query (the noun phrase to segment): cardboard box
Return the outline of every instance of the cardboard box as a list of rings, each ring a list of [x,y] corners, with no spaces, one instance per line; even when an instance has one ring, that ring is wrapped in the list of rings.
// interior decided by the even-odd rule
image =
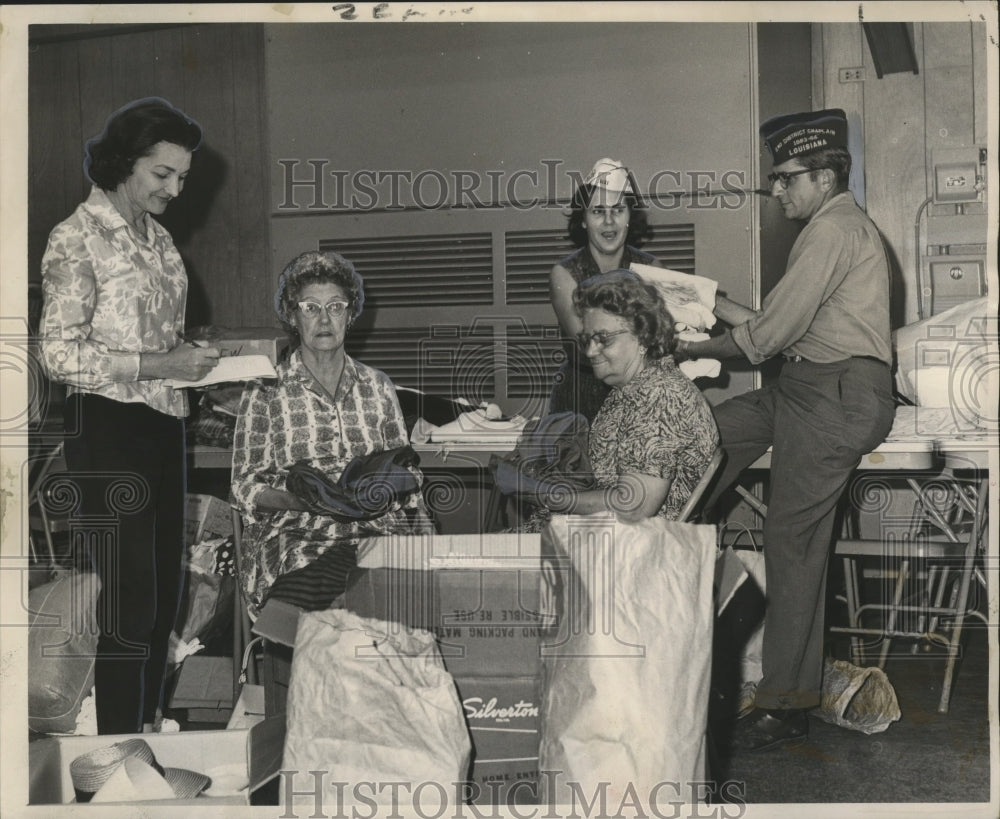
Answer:
[[[454,678],[473,742],[477,761],[498,761],[515,757],[537,759],[538,753],[541,700],[540,676],[510,677],[496,677],[476,676]]]
[[[211,344],[219,348],[221,356],[234,355],[266,355],[274,366],[280,361],[290,342],[287,333],[280,329],[266,327],[227,328],[209,340]]]
[[[186,542],[190,545],[210,537],[232,536],[233,532],[232,509],[227,502],[213,495],[188,493],[186,497],[185,522],[185,532]]]
[[[183,663],[170,702],[172,708],[187,709],[189,720],[199,722],[228,722],[233,710],[234,676],[232,658],[198,655],[188,656]]]
[[[470,795],[475,804],[531,804],[537,800],[541,711],[541,682],[538,676],[513,678],[476,676],[456,678],[455,682],[463,707],[473,746],[473,761],[470,777]]]
[[[535,676],[540,672],[541,642],[554,620],[549,613],[542,611],[541,570],[475,569],[400,570],[382,568],[353,572],[343,600],[346,608],[362,616],[427,630],[436,636],[446,669],[455,677],[486,676]]]
[[[359,568],[384,568],[422,570],[466,568],[471,569],[522,569],[537,570],[542,564],[541,534],[535,533],[517,533],[489,534],[412,535],[395,535],[362,539],[358,544],[357,561]]]
[[[556,616],[544,609],[553,597],[544,591],[549,582],[539,570],[471,569],[444,569],[433,571],[382,569],[352,571],[343,601],[345,607],[358,615],[410,627],[425,629],[436,635],[446,669],[455,677],[491,676],[512,677],[536,676],[540,670],[541,646],[555,628]],[[267,602],[253,627],[254,633],[285,646],[294,646],[300,608],[276,600]]]
[[[168,734],[115,735],[52,737],[29,743],[29,804],[68,804],[76,801],[69,770],[70,762],[81,754],[138,736],[147,741],[159,765],[191,770],[207,774],[232,766],[245,771],[249,786],[237,793],[215,796],[200,796],[194,799],[149,801],[140,804],[182,806],[249,805],[251,793],[275,777],[281,767],[285,730],[284,719],[265,720],[249,729],[235,730],[194,731]],[[95,805],[95,815],[99,815],[104,804]]]
[[[453,637],[445,642],[472,649],[465,658],[443,653],[446,667],[453,675],[474,749],[467,794],[476,804],[533,804],[537,798],[538,768],[538,750],[540,735],[541,690],[536,637],[511,641],[506,648],[515,647],[513,652],[497,651],[496,643],[466,636],[465,643]],[[420,572],[379,569],[358,572],[362,584],[351,586],[367,603],[377,597],[376,589],[426,589],[441,572]],[[284,646],[293,646],[301,609],[281,601],[268,601],[253,627],[254,632]],[[499,671],[493,673],[464,675],[452,669],[482,669],[500,663]],[[468,588],[452,588],[452,593],[469,595]],[[284,682],[273,682],[287,693]],[[510,598],[510,587],[506,585],[506,599]],[[412,595],[411,600],[423,599],[421,595]],[[497,588],[505,588],[505,581],[500,581]]]
[[[533,762],[509,761],[485,762],[474,765],[472,778],[467,786],[472,803],[478,805],[530,805],[539,803],[539,782],[538,763],[537,758]]]

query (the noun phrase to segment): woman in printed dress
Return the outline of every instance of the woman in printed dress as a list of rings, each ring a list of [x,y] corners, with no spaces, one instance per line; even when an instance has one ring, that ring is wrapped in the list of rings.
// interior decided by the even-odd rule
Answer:
[[[710,406],[696,386],[676,366],[672,354],[674,347],[673,320],[656,290],[629,270],[616,270],[584,280],[574,291],[573,304],[582,327],[578,342],[596,377],[609,387],[609,393],[591,425],[587,449],[597,488],[577,490],[555,487],[532,500],[552,513],[581,514],[609,511],[628,523],[655,516],[675,520],[707,467],[720,439]]]
[[[185,483],[184,419],[189,410],[185,391],[170,388],[167,379],[198,380],[218,363],[218,350],[182,343],[188,278],[169,233],[155,220],[181,192],[203,133],[196,123],[163,99],[145,97],[118,110],[108,119],[104,132],[86,145],[85,170],[93,186],[87,200],[52,230],[42,262],[44,302],[40,342],[43,365],[51,379],[67,384],[65,457],[79,492],[78,518],[101,583],[97,612],[99,634],[94,674],[98,733],[133,733],[152,728],[162,704],[168,644],[178,608],[183,580]]]
[[[393,503],[383,516],[367,521],[345,521],[309,511],[305,503],[286,488],[290,466],[303,460],[335,482],[352,458],[408,445],[405,423],[392,382],[385,374],[348,356],[344,346],[347,332],[362,312],[364,297],[362,279],[348,260],[333,252],[305,252],[291,262],[280,276],[274,309],[299,343],[287,361],[279,364],[277,382],[248,386],[241,402],[234,439],[233,495],[246,523],[241,560],[242,582],[251,610],[258,610],[269,597],[286,600],[307,609],[326,608],[346,587],[348,573],[355,565],[359,537],[434,531],[420,491]],[[419,470],[410,468],[420,480]]]

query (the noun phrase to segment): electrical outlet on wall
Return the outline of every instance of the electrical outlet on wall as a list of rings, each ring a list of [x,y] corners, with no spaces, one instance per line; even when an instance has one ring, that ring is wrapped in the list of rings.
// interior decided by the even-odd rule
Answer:
[[[865,78],[865,69],[862,67],[850,67],[848,68],[840,68],[838,76],[840,83],[863,82]]]

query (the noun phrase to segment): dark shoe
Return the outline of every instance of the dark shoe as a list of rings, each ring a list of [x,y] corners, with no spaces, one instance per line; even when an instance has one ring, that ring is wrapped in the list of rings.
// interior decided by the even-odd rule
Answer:
[[[760,751],[772,749],[781,746],[796,747],[805,743],[808,737],[808,718],[805,709],[771,709],[755,708],[751,713],[737,722],[733,735],[733,748],[737,751]]]

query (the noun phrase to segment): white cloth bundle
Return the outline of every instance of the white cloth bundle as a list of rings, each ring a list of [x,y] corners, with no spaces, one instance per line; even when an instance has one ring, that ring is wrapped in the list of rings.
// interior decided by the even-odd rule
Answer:
[[[714,312],[715,301],[718,284],[713,280],[695,275],[633,262],[630,268],[646,282],[657,288],[676,323],[698,331],[709,329],[714,326],[716,319]]]

